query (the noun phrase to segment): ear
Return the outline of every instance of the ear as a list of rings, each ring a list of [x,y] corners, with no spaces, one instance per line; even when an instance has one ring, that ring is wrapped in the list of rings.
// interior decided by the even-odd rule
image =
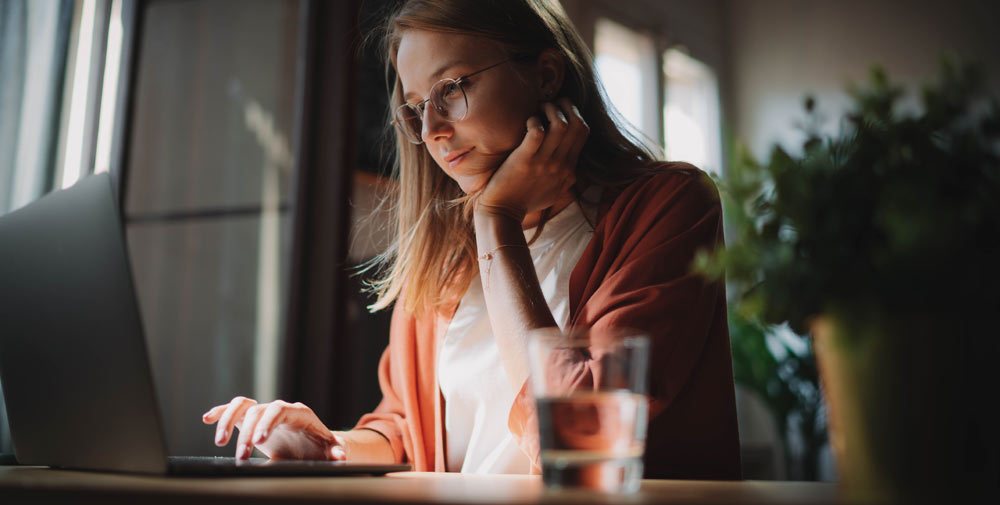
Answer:
[[[565,59],[560,51],[552,48],[544,50],[538,57],[537,64],[537,80],[539,96],[545,101],[551,100],[558,95],[562,87],[565,71]]]

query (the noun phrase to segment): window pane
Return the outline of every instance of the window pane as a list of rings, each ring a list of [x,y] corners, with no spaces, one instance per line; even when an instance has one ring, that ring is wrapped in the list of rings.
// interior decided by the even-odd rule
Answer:
[[[145,10],[139,46],[131,138],[124,182],[128,239],[170,450],[174,454],[231,454],[232,448],[214,448],[212,432],[199,419],[208,408],[240,394],[270,401],[276,396],[280,333],[283,327],[291,232],[293,166],[291,142],[296,83],[299,4],[274,0],[221,0],[209,2],[153,1]]]
[[[624,122],[618,125],[655,147],[659,136],[659,121],[657,79],[656,72],[658,72],[652,39],[607,19],[598,19],[595,25],[595,68],[611,105],[619,112]]]
[[[719,174],[721,169],[721,148],[718,85],[714,72],[705,64],[676,49],[671,49],[664,53],[665,94],[664,121],[666,159],[689,162],[708,172]]]
[[[261,319],[260,297],[271,298],[275,293],[262,292],[261,269],[261,217],[255,216],[214,220],[191,220],[173,223],[130,224],[128,230],[128,244],[160,403],[171,454],[232,454],[232,449],[216,450],[212,444],[213,433],[200,422],[200,415],[218,401],[227,400],[236,394],[256,395],[255,380],[261,369],[257,361],[260,350],[255,338],[260,328],[268,330],[268,342],[277,343],[278,320]],[[291,218],[282,217],[281,227],[291,227]],[[281,249],[282,264],[289,255],[285,246]],[[271,299],[275,309],[282,307],[278,300]]]
[[[228,0],[208,2],[153,2],[146,10],[135,95],[135,105],[127,180],[127,205],[129,212],[138,214],[259,205],[262,199],[263,171],[277,171],[278,192],[284,202],[290,198],[290,143],[295,81],[297,5],[273,0]]]
[[[55,163],[54,146],[59,135],[60,113],[59,104],[62,93],[66,56],[75,5],[70,2],[0,1],[0,215],[30,203],[48,190],[46,183],[52,174]]]

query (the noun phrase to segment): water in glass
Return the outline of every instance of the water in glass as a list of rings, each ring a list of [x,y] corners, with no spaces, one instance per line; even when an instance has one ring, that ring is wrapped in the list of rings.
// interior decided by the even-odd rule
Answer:
[[[537,398],[541,444],[541,456],[543,467],[543,479],[549,488],[586,488],[600,491],[630,493],[638,490],[643,468],[642,459],[645,440],[647,416],[647,397],[625,390],[615,391],[581,392],[567,396]]]

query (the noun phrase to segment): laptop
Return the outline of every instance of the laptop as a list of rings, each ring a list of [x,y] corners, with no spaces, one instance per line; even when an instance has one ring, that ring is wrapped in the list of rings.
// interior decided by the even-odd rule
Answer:
[[[69,189],[54,192],[25,207],[0,218],[0,374],[16,458],[19,464],[81,469],[156,474],[208,475],[317,475],[380,474],[411,469],[405,464],[365,464],[337,461],[270,461],[262,457],[244,461],[221,457],[168,457],[118,206],[108,173],[85,178]]]

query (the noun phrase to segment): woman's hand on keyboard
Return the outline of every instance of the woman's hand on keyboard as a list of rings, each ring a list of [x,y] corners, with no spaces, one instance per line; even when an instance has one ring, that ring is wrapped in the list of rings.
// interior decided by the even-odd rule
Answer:
[[[243,397],[236,397],[227,404],[214,407],[203,415],[202,421],[207,424],[217,424],[215,442],[220,447],[228,443],[235,427],[239,432],[236,448],[236,459],[249,459],[255,446],[270,459],[345,460],[345,451],[341,444],[310,408],[301,403],[289,403],[279,400],[268,403],[258,404],[255,400]]]

